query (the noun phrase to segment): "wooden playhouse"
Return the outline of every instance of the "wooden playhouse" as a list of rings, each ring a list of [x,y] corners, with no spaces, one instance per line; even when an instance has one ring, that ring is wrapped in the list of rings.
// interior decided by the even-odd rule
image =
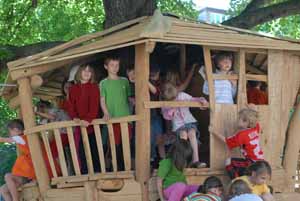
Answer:
[[[271,184],[277,192],[292,191],[300,146],[299,134],[300,124],[299,105],[289,125],[290,110],[294,104],[300,84],[300,43],[296,41],[280,39],[262,35],[245,30],[224,26],[186,21],[174,17],[164,16],[157,10],[152,17],[142,17],[116,26],[98,33],[88,34],[38,54],[17,60],[9,63],[9,73],[6,83],[17,83],[18,90],[8,87],[3,89],[2,94],[9,102],[11,107],[19,107],[25,124],[25,133],[28,138],[37,180],[36,184],[26,185],[22,188],[22,200],[65,201],[69,200],[78,201],[84,200],[89,201],[115,201],[124,199],[133,201],[148,200],[154,201],[158,199],[155,183],[155,173],[150,174],[150,109],[168,106],[180,107],[187,106],[195,108],[200,106],[195,102],[176,102],[150,101],[147,82],[149,75],[150,56],[163,54],[157,47],[165,45],[177,47],[179,51],[168,60],[178,59],[180,73],[184,74],[186,63],[192,55],[204,59],[210,94],[209,100],[210,108],[207,117],[210,123],[216,130],[232,132],[238,115],[238,110],[247,104],[246,84],[248,80],[255,80],[267,83],[268,87],[268,105],[256,105],[260,115],[260,120],[262,127],[261,145],[265,153],[265,158],[272,165],[273,173]],[[98,150],[101,166],[101,173],[94,172],[86,128],[81,128],[88,169],[88,174],[82,175],[80,172],[74,143],[72,127],[79,126],[76,122],[71,121],[52,123],[45,125],[36,125],[32,101],[33,97],[48,99],[61,95],[60,88],[62,77],[68,74],[70,68],[74,63],[90,61],[102,57],[106,52],[121,50],[134,60],[136,75],[135,93],[136,97],[136,115],[105,121],[101,119],[97,119],[92,122],[98,145]],[[189,183],[200,184],[207,176],[216,175],[228,181],[224,169],[224,162],[227,155],[225,145],[207,134],[209,141],[209,167],[204,169],[187,169],[186,173]],[[215,104],[213,85],[214,79],[227,79],[238,80],[237,100],[235,104]],[[237,75],[213,75],[213,68],[212,55],[219,50],[232,52],[235,56],[234,67]],[[113,134],[112,123],[121,122],[123,155],[125,167],[125,171],[117,171],[116,153]],[[106,171],[101,139],[101,131],[98,127],[103,124],[108,125],[113,172]],[[59,128],[67,128],[69,143],[75,175],[69,175],[67,170],[65,157],[59,134]],[[62,172],[62,176],[56,172],[47,137],[49,133],[53,133],[59,150],[59,161]],[[135,122],[136,136],[135,168],[132,167],[127,126],[128,122]],[[190,86],[190,91],[196,95],[201,95],[200,76],[195,75]],[[49,178],[41,152],[42,142],[50,161],[53,178]]]

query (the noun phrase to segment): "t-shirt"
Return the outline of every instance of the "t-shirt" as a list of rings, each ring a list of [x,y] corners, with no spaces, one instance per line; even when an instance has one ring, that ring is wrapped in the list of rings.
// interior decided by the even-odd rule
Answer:
[[[196,192],[193,193],[183,199],[183,201],[220,201],[222,200],[221,197],[218,196],[212,193],[205,194]]]
[[[179,171],[173,164],[171,159],[168,158],[161,161],[160,161],[157,175],[163,180],[163,187],[164,189],[168,187],[177,182],[179,182],[186,183],[186,179],[184,174],[183,171]]]
[[[222,103],[233,104],[234,102],[233,98],[235,97],[236,93],[236,86],[233,86],[230,80],[214,80],[215,99],[216,103]],[[205,81],[203,87],[203,93],[207,95],[209,95],[209,90],[208,83],[209,82]],[[217,74],[219,74],[219,71],[217,71]]]
[[[246,182],[252,191],[252,193],[260,196],[265,193],[270,193],[270,191],[267,185],[266,184],[256,185],[251,183],[248,176],[240,176],[242,177],[238,177],[232,181],[234,181],[240,179]]]
[[[266,92],[262,91],[259,89],[255,87],[249,87],[247,90],[247,95],[248,103],[252,103],[257,105],[261,105],[268,104],[268,97]]]
[[[186,124],[192,123],[196,123],[197,121],[190,112],[189,107],[181,107],[179,108],[162,108],[163,117],[167,120],[172,120],[172,130],[175,131]],[[179,92],[176,98],[176,101],[196,101],[197,99],[198,98],[194,98],[188,94],[183,92]]]
[[[230,150],[236,147],[240,147],[241,151],[245,158],[250,159],[254,161],[261,160],[263,160],[263,152],[259,144],[259,135],[260,127],[258,123],[257,123],[256,127],[247,129],[240,131],[234,135],[226,138],[226,143]]]
[[[127,78],[120,77],[120,78],[115,80],[107,78],[101,81],[99,85],[100,89],[101,97],[105,97],[105,102],[110,116],[113,117],[119,117],[126,116],[130,115],[129,102],[127,98],[131,96],[131,92]]]
[[[255,194],[241,194],[243,195],[239,195],[234,197],[229,200],[230,201],[263,201],[261,197]]]

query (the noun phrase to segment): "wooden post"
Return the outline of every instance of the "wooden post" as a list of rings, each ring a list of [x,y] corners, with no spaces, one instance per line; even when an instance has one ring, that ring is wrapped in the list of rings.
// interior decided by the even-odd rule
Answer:
[[[143,201],[149,201],[148,188],[148,181],[150,177],[150,110],[144,107],[144,102],[150,100],[148,85],[149,75],[149,54],[150,54],[147,50],[147,43],[145,44],[139,44],[135,46],[135,69],[136,79],[135,83],[136,101],[136,114],[142,118],[136,122],[136,180],[141,183],[142,197]]]
[[[238,68],[239,76],[238,83],[237,87],[238,87],[237,99],[238,111],[242,108],[246,106],[247,102],[246,79],[246,71],[245,50],[241,49],[239,52],[239,57],[238,55],[239,61],[239,70]]]
[[[300,126],[300,103],[298,103],[296,107],[295,111],[291,119],[290,125],[288,131],[287,141],[286,146],[285,153],[283,161],[283,166],[287,174],[287,178],[289,182],[290,181],[293,180],[293,176],[296,176],[296,172],[299,154],[300,146],[299,134]]]
[[[49,184],[50,184],[49,176],[47,171],[42,153],[40,142],[38,135],[28,135],[27,137],[32,160],[34,166],[35,172],[37,179],[39,188],[42,196],[46,195],[46,191],[50,188]],[[21,111],[23,115],[23,118],[25,129],[28,129],[33,127],[36,125],[35,121],[35,117],[33,109],[32,98],[32,93],[30,84],[30,80],[27,78],[22,78],[18,80],[19,91],[19,95],[21,104]]]
[[[185,80],[184,79],[186,76],[186,46],[185,44],[181,44],[180,47],[180,76],[181,80]]]

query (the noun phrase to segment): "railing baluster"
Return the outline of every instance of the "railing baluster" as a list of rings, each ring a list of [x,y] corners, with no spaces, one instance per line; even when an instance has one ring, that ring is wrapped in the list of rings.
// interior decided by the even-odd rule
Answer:
[[[98,153],[100,161],[101,171],[103,173],[107,172],[106,171],[105,160],[104,155],[102,139],[101,135],[100,126],[98,125],[94,125],[95,136],[96,138]]]
[[[122,123],[121,124],[121,129],[122,143],[123,153],[125,168],[126,171],[131,169],[131,159],[130,144],[129,140],[128,123],[126,122]]]
[[[42,131],[41,134],[43,142],[45,146],[46,153],[49,161],[51,170],[54,178],[57,178],[58,177],[54,162],[53,156],[51,150],[49,142],[46,131]]]
[[[90,146],[88,137],[87,128],[85,127],[81,127],[82,141],[83,141],[84,149],[85,154],[87,163],[88,173],[89,174],[94,174],[94,170],[93,163],[92,159]]]
[[[60,161],[60,165],[62,172],[63,177],[68,176],[67,165],[66,167],[66,162],[64,154],[64,150],[63,148],[59,129],[54,129],[54,133],[55,141],[57,146],[59,161]]]
[[[81,175],[79,165],[77,153],[75,144],[74,140],[74,136],[73,132],[72,127],[67,127],[67,132],[69,144],[71,152],[72,159],[73,165],[75,172],[76,175]]]
[[[108,132],[110,144],[111,152],[112,159],[113,171],[116,172],[117,170],[117,164],[116,149],[115,140],[114,135],[113,126],[111,123],[107,125],[108,127]]]

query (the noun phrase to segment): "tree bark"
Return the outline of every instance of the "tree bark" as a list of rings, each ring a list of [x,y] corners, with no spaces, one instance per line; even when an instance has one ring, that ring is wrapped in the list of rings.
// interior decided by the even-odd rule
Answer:
[[[104,8],[106,16],[105,18],[104,27],[106,29],[118,24],[137,18],[143,16],[147,16],[152,15],[154,11],[156,8],[156,0],[113,0],[115,1],[109,0],[103,0]]]
[[[286,17],[292,15],[300,14],[300,1],[298,0],[293,0],[285,1],[281,3],[274,4],[270,4],[271,0],[252,0],[243,12],[239,15],[228,20],[222,23],[225,25],[242,28],[247,29],[253,28],[254,26],[273,20],[283,17]]]

